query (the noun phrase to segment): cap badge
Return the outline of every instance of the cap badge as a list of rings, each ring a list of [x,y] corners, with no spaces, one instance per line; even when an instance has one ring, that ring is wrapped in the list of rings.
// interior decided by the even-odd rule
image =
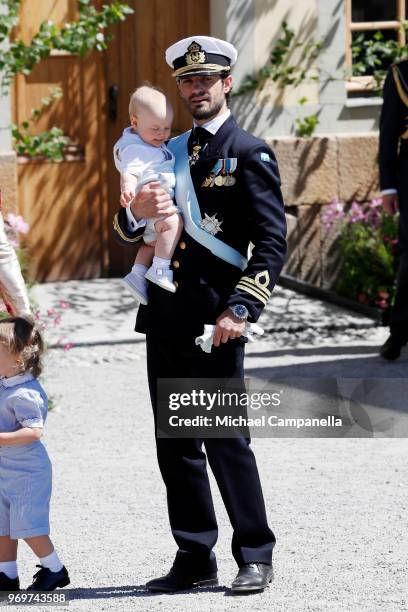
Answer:
[[[188,48],[188,53],[185,54],[186,65],[197,64],[204,64],[206,61],[206,52],[202,51],[201,45],[193,41]]]

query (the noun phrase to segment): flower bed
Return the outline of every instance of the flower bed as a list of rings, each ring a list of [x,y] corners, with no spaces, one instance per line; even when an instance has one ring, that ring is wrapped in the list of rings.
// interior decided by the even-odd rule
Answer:
[[[361,303],[381,309],[386,310],[391,306],[394,299],[398,264],[397,237],[398,217],[385,213],[382,208],[382,203],[380,199],[375,199],[364,205],[354,202],[348,208],[336,199],[323,208],[322,221],[327,232],[331,232],[335,228],[340,232],[339,243],[342,264],[340,277],[334,288],[339,295],[356,300]]]

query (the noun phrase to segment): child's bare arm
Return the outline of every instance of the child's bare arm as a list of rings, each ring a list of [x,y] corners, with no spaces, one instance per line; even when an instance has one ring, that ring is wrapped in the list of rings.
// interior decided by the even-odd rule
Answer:
[[[136,176],[125,172],[120,175],[120,180],[121,192],[120,203],[122,207],[128,208],[129,204],[133,199],[135,195],[138,181]]]
[[[43,431],[42,427],[24,427],[14,432],[0,432],[0,445],[12,446],[16,445],[27,444],[41,438]]]

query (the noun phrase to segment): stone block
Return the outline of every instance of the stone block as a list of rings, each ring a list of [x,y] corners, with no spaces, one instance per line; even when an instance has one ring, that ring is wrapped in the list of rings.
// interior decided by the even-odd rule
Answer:
[[[283,138],[268,140],[269,144],[276,154],[281,174],[284,199],[286,205],[292,206],[321,204],[329,202],[338,195],[337,162],[337,140],[333,137],[316,137],[311,139],[299,138]]]
[[[337,195],[340,200],[344,202],[350,202],[354,200],[361,202],[368,201],[379,195],[378,166],[378,135],[369,133],[358,135],[337,135],[338,149],[338,177],[339,191]]]

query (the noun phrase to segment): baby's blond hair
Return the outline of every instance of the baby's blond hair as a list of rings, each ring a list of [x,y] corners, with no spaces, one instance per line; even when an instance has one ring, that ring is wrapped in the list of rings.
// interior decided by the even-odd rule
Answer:
[[[173,114],[172,106],[164,92],[161,88],[153,85],[146,81],[142,85],[135,89],[130,98],[129,107],[129,113],[130,117],[137,117],[142,111],[147,111],[164,120],[169,114]]]

